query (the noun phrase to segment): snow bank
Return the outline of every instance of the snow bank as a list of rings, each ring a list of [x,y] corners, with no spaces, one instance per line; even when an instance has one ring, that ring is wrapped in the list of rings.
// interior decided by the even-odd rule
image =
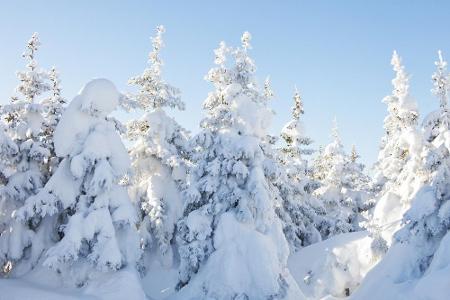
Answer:
[[[150,257],[149,260],[148,271],[141,281],[142,282],[142,286],[147,296],[151,299],[158,300],[162,300],[167,298],[175,293],[175,287],[178,282],[178,269],[174,267],[167,267],[161,263],[158,257]]]
[[[366,274],[373,266],[377,262],[371,252],[370,247],[372,239],[368,237],[367,232],[356,232],[342,234],[304,248],[290,256],[288,263],[289,270],[303,292],[308,299],[320,299],[328,296],[343,297],[353,292],[358,286]]]
[[[102,274],[93,280],[85,287],[80,289],[78,288],[64,286],[54,272],[43,268],[39,268],[21,279],[4,279],[0,280],[0,300],[102,300],[121,300],[125,299],[136,300],[143,300],[147,299],[143,292],[138,274],[133,269],[126,269],[113,273]]]

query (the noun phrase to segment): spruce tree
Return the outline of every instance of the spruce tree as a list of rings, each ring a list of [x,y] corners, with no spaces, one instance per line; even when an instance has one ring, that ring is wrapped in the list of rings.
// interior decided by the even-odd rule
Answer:
[[[155,250],[163,264],[170,268],[173,258],[172,247],[176,223],[181,216],[183,206],[180,192],[186,179],[187,163],[188,132],[184,129],[172,118],[166,114],[164,108],[176,108],[184,111],[184,104],[180,98],[180,93],[178,89],[166,83],[161,76],[161,68],[163,64],[159,54],[163,44],[162,35],[165,29],[159,25],[156,30],[156,37],[152,39],[153,49],[149,56],[149,67],[145,69],[142,75],[130,79],[129,84],[138,87],[138,93],[128,97],[134,101],[134,107],[144,112],[142,116],[129,122],[127,136],[134,143],[130,150],[130,154],[132,159],[133,175],[131,191],[131,197],[137,205],[141,215],[140,230],[143,245],[146,249]]]
[[[353,199],[346,196],[346,166],[348,161],[348,157],[345,151],[339,135],[337,123],[335,118],[331,134],[333,141],[325,147],[320,157],[316,160],[319,164],[314,167],[315,176],[319,181],[321,186],[314,191],[314,195],[319,198],[325,207],[326,215],[330,222],[328,230],[325,234],[324,239],[340,233],[359,230],[357,211],[357,205]]]
[[[289,251],[288,245],[282,231],[281,223],[275,213],[276,188],[272,184],[276,163],[266,157],[270,144],[267,140],[267,131],[272,113],[267,107],[267,97],[258,89],[255,79],[255,64],[248,54],[251,35],[247,32],[242,35],[242,46],[237,48],[227,47],[223,41],[215,52],[216,67],[209,71],[206,79],[214,85],[214,91],[210,92],[203,106],[206,111],[206,116],[201,122],[201,131],[193,138],[193,159],[194,167],[189,175],[183,217],[178,224],[177,238],[179,243],[180,265],[180,279],[177,297],[181,299],[241,299],[284,298],[301,299],[302,295],[286,268],[287,258]],[[233,55],[232,60],[228,63],[229,54]]]
[[[450,226],[450,150],[450,129],[447,121],[448,99],[450,84],[450,78],[446,68],[446,64],[440,52],[436,65],[437,69],[432,78],[434,83],[433,93],[439,100],[439,108],[426,116],[423,125],[423,131],[427,142],[419,152],[422,161],[413,168],[408,169],[410,176],[422,178],[421,180],[409,185],[412,190],[409,208],[403,215],[402,226],[398,227],[393,239],[392,244],[384,257],[365,278],[360,289],[355,292],[355,298],[362,299],[377,296],[377,290],[385,290],[394,286],[414,286],[413,294],[419,298],[447,293],[447,285],[439,282],[436,278],[442,279],[448,264],[448,249],[450,242],[449,230]],[[431,295],[429,289],[434,289]],[[430,285],[430,278],[434,284]]]
[[[34,33],[28,42],[23,57],[27,62],[26,70],[18,72],[17,76],[20,82],[16,89],[17,95],[12,97],[10,103],[2,106],[0,110],[3,131],[1,152],[2,162],[2,178],[3,184],[0,189],[0,213],[2,217],[0,232],[0,266],[6,266],[3,270],[9,273],[14,267],[15,275],[22,274],[31,268],[36,262],[42,250],[40,244],[32,243],[40,223],[38,218],[25,223],[16,217],[18,209],[22,206],[28,198],[37,194],[48,179],[48,164],[51,157],[51,147],[46,141],[45,123],[46,125],[45,106],[42,102],[42,96],[51,88],[48,82],[48,74],[39,67],[36,60],[36,53],[40,45],[38,34]]]
[[[388,110],[388,114],[384,120],[385,135],[382,137],[380,149],[377,162],[375,165],[375,173],[373,185],[376,192],[380,192],[383,188],[388,189],[396,182],[398,176],[409,159],[408,146],[400,143],[402,141],[401,137],[407,132],[416,129],[419,116],[416,105],[411,96],[409,90],[409,77],[406,72],[399,56],[395,50],[390,62],[396,75],[392,81],[393,89],[392,94],[384,98],[383,102],[387,104]]]
[[[22,219],[31,220],[37,216],[51,223],[59,238],[53,241],[53,245],[44,253],[43,265],[57,271],[65,281],[78,286],[82,286],[99,271],[103,272],[117,270],[129,265],[134,266],[140,256],[137,233],[135,226],[137,218],[125,187],[120,185],[119,181],[130,168],[129,156],[116,129],[116,124],[107,117],[118,105],[120,95],[113,84],[105,79],[95,79],[86,84],[64,112],[54,132],[55,152],[61,161],[58,167],[43,189],[35,196],[29,199],[26,204],[19,212]]]
[[[432,77],[434,84],[432,91],[439,101],[439,109],[428,116],[425,120],[430,120],[430,117],[438,116],[433,123],[424,122],[424,131],[430,133],[427,137],[428,141],[422,154],[424,165],[421,171],[425,172],[427,180],[420,187],[415,194],[410,208],[404,215],[405,226],[396,233],[396,239],[401,243],[408,243],[420,251],[416,251],[417,259],[413,264],[414,271],[423,274],[432,263],[430,259],[434,254],[443,238],[447,235],[450,228],[450,185],[449,181],[450,171],[450,124],[448,120],[448,99],[450,91],[450,76],[446,69],[447,63],[443,58],[440,50],[436,64],[437,69]]]
[[[373,183],[377,194],[375,206],[369,226],[369,230],[375,240],[374,245],[382,245],[383,249],[390,245],[394,234],[402,225],[401,221],[404,213],[409,209],[412,198],[417,191],[416,187],[421,185],[424,179],[422,169],[422,162],[421,153],[423,146],[423,136],[417,126],[419,116],[416,105],[409,93],[409,78],[404,69],[399,56],[394,52],[391,63],[397,76],[392,81],[394,89],[392,95],[385,97],[384,101],[388,104],[389,115],[385,118],[385,125],[386,133],[382,140],[382,145],[375,168],[375,178]]]
[[[303,156],[308,156],[314,152],[310,147],[312,140],[305,135],[301,118],[304,113],[303,103],[299,93],[296,88],[293,98],[294,104],[292,111],[292,118],[283,128],[281,132],[281,136],[284,141],[283,145],[278,151],[278,159],[280,166],[280,171],[275,184],[279,191],[282,202],[282,206],[275,210],[283,222],[283,230],[290,245],[292,250],[295,251],[302,247],[321,240],[321,235],[320,231],[326,231],[326,224],[325,209],[312,195],[312,182],[309,177],[310,169],[308,165],[308,160]]]

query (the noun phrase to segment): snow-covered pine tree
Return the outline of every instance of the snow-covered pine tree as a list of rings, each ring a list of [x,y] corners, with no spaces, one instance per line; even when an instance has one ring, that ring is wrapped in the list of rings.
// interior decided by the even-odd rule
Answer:
[[[302,100],[297,89],[296,89],[293,97],[294,103],[292,110],[292,118],[283,128],[281,132],[281,136],[284,141],[284,145],[278,150],[278,161],[280,165],[280,174],[275,182],[280,194],[282,201],[282,206],[276,209],[277,214],[279,215],[283,223],[283,230],[290,245],[292,250],[295,251],[302,247],[321,240],[321,235],[319,231],[323,230],[326,223],[324,218],[325,214],[325,209],[312,195],[311,179],[309,177],[309,169],[308,162],[302,155],[308,156],[314,152],[310,147],[312,140],[305,135],[301,119],[300,118],[304,113]]]
[[[295,87],[295,92],[293,97],[294,101],[294,105],[292,109],[292,120],[285,125],[282,130],[281,135],[286,145],[282,149],[286,156],[296,160],[295,164],[296,168],[295,173],[306,175],[310,173],[307,157],[314,153],[314,150],[309,147],[313,142],[311,138],[305,135],[302,121],[300,119],[304,113],[303,102],[299,92]]]
[[[324,173],[316,176],[316,177],[322,180],[326,184],[333,185],[339,188],[343,185],[342,180],[342,173],[345,161],[345,151],[339,135],[337,120],[334,118],[331,134],[333,141],[325,147],[322,156],[322,163],[324,164],[324,168],[319,171]]]
[[[48,74],[50,85],[51,95],[41,101],[43,121],[42,126],[41,139],[44,146],[49,151],[49,155],[42,169],[44,181],[43,182],[44,187],[40,189],[37,194],[32,195],[26,199],[22,207],[18,208],[15,214],[15,219],[25,224],[33,224],[28,226],[34,231],[30,245],[30,255],[28,270],[37,265],[42,257],[42,254],[57,242],[61,237],[59,230],[64,217],[56,213],[57,209],[53,206],[56,199],[47,186],[48,181],[56,170],[61,159],[56,154],[54,144],[54,132],[64,110],[63,106],[66,102],[61,93],[60,81],[55,67],[54,66]]]
[[[406,72],[399,56],[395,50],[392,57],[391,64],[396,75],[392,81],[393,89],[392,94],[384,98],[383,102],[387,104],[388,110],[388,114],[384,120],[385,135],[382,137],[378,159],[375,165],[375,172],[373,186],[375,191],[379,192],[387,185],[386,189],[390,189],[390,185],[395,184],[396,180],[409,158],[408,148],[401,136],[416,128],[419,116],[416,104],[409,93],[409,77]]]
[[[441,130],[449,127],[450,121],[450,113],[448,109],[449,85],[449,80],[447,72],[447,62],[443,58],[440,50],[438,53],[438,61],[435,62],[437,69],[432,78],[434,87],[433,85],[432,93],[438,98],[439,102],[439,109],[431,113],[425,118],[423,122],[424,132],[424,137],[427,141],[431,142],[439,135]]]
[[[53,141],[53,137],[55,129],[62,115],[66,101],[61,94],[61,90],[59,74],[55,67],[52,67],[48,74],[48,77],[50,81],[50,86],[51,95],[43,100],[41,103],[43,108],[43,114],[44,120],[43,127],[44,127],[42,135],[43,137],[43,141],[46,146],[50,151],[50,157],[48,163],[48,167],[49,175],[52,175],[60,161],[60,159],[56,156]]]
[[[172,264],[173,256],[172,245],[176,222],[181,217],[183,206],[180,191],[185,183],[187,170],[186,154],[189,133],[184,129],[172,118],[167,115],[164,109],[168,107],[184,110],[184,104],[181,100],[179,90],[165,82],[161,76],[162,61],[158,55],[163,45],[162,35],[165,29],[159,25],[156,30],[156,37],[152,39],[153,49],[149,56],[149,67],[145,69],[142,75],[130,79],[128,83],[138,88],[138,93],[127,97],[136,102],[133,106],[143,111],[142,117],[129,122],[127,136],[134,143],[130,150],[132,161],[133,172],[132,185],[130,190],[132,199],[137,205],[141,215],[140,226],[141,237],[145,248],[155,250],[163,264],[169,268]]]
[[[428,133],[427,139],[430,143],[426,145],[423,155],[424,159],[424,170],[426,174],[427,182],[417,189],[411,204],[411,208],[404,214],[405,227],[396,234],[396,238],[401,242],[407,241],[416,249],[422,250],[417,252],[418,258],[415,262],[414,271],[423,274],[433,261],[429,261],[443,241],[441,247],[446,248],[450,245],[450,235],[448,234],[450,227],[450,129],[448,110],[448,101],[450,90],[450,74],[446,71],[447,62],[443,60],[441,52],[439,51],[436,71],[432,77],[434,83],[433,94],[438,98],[440,106],[437,112],[432,112],[429,117],[425,118],[424,132]],[[434,123],[426,122],[438,115]],[[436,257],[437,261],[443,257]]]
[[[368,194],[369,188],[370,178],[365,172],[365,165],[359,161],[360,156],[357,151],[355,145],[352,145],[350,156],[346,156],[346,160],[344,168],[344,178],[343,180],[344,186],[350,193],[350,191],[359,193],[360,198],[357,200],[358,206],[359,211],[367,210],[374,204],[369,202],[369,198],[368,200],[369,192]]]
[[[374,182],[375,190],[378,194],[369,229],[376,240],[375,244],[379,244],[379,238],[386,240],[380,244],[390,245],[394,234],[401,226],[401,222],[403,215],[409,208],[413,196],[416,192],[417,182],[420,186],[425,180],[421,170],[423,165],[421,155],[423,147],[423,140],[422,133],[418,130],[417,125],[419,114],[415,103],[409,93],[409,80],[399,57],[395,50],[391,62],[396,75],[392,82],[394,88],[392,95],[385,97],[383,101],[388,104],[389,115],[385,118],[385,135],[382,140],[382,144],[375,167],[375,177]]]
[[[0,269],[0,276],[10,272],[12,267],[12,258],[10,254],[9,246],[10,230],[13,222],[12,213],[17,206],[17,204],[13,202],[11,198],[2,195],[0,198]],[[13,158],[18,154],[18,145],[12,140],[10,136],[5,133],[5,129],[2,124],[0,128],[0,191],[4,190],[10,176],[14,171]]]
[[[3,184],[0,189],[0,214],[2,218],[0,230],[0,266],[6,266],[3,270],[9,272],[14,267],[15,275],[21,274],[30,268],[36,261],[40,246],[31,245],[40,221],[34,219],[29,222],[22,222],[14,218],[17,209],[21,207],[27,198],[36,194],[46,181],[48,177],[48,162],[51,156],[51,149],[45,141],[44,125],[46,121],[44,107],[40,102],[40,97],[50,89],[47,79],[48,74],[39,68],[36,59],[36,52],[40,45],[38,34],[34,33],[28,43],[23,56],[27,61],[26,70],[18,72],[17,76],[20,82],[16,89],[18,95],[11,98],[11,102],[0,107],[2,127],[6,130],[2,135],[1,155],[2,159],[2,174]],[[19,262],[23,263],[19,269]]]
[[[317,186],[319,184],[318,183],[324,179],[325,175],[325,161],[323,160],[324,152],[324,147],[325,146],[321,145],[318,148],[317,153],[314,158],[312,165],[312,169],[311,171],[310,178],[314,180]]]
[[[344,147],[340,138],[336,118],[332,130],[332,135],[333,141],[325,147],[321,155],[316,161],[319,165],[314,166],[315,177],[322,185],[312,193],[324,204],[329,224],[328,232],[326,232],[322,238],[326,238],[341,233],[359,230],[359,199],[350,192],[349,173],[349,157],[345,152]]]
[[[450,127],[447,121],[448,101],[450,90],[450,77],[446,69],[447,64],[439,51],[439,57],[436,63],[437,71],[433,74],[434,87],[432,91],[440,101],[440,107],[425,118],[423,122],[425,137],[428,142],[422,152],[423,164],[421,169],[410,170],[413,176],[419,176],[425,178],[425,182],[416,181],[412,186],[414,191],[410,200],[410,207],[403,216],[403,225],[396,233],[392,245],[384,257],[366,277],[360,288],[355,295],[355,299],[377,298],[384,295],[386,290],[395,291],[394,286],[413,286],[414,296],[418,299],[426,298],[441,299],[448,293],[448,284],[439,281],[446,276],[449,265],[448,252],[450,244]],[[396,295],[392,295],[391,299],[398,298]]]
[[[62,160],[54,174],[39,194],[31,198],[19,212],[22,219],[29,220],[37,215],[47,221],[52,217],[63,224],[56,228],[60,237],[56,244],[45,252],[44,265],[58,271],[62,278],[78,286],[83,285],[91,277],[95,276],[95,270],[103,271],[116,270],[135,263],[140,256],[139,241],[135,225],[137,217],[125,187],[117,183],[131,167],[128,154],[116,130],[115,124],[106,116],[116,109],[120,95],[113,84],[107,79],[96,79],[89,82],[72,101],[63,114],[55,130],[54,137],[55,152]]]
[[[215,52],[217,66],[209,71],[206,79],[214,84],[215,90],[209,94],[203,106],[208,113],[201,123],[201,131],[193,140],[193,161],[195,165],[189,176],[184,215],[178,224],[177,237],[181,262],[179,271],[180,277],[179,290],[174,299],[302,299],[301,293],[286,267],[289,248],[283,233],[281,224],[274,211],[276,190],[266,174],[274,174],[272,169],[276,164],[267,161],[263,148],[268,152],[267,131],[272,111],[267,108],[267,97],[257,87],[255,80],[255,66],[253,60],[247,55],[250,48],[250,34],[246,32],[242,37],[242,46],[234,49],[227,47],[223,41]],[[232,53],[232,62],[227,67],[227,56]]]

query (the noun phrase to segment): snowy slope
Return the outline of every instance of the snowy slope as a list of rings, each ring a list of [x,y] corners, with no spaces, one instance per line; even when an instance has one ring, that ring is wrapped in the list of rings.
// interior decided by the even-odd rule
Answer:
[[[43,269],[33,272],[24,278],[18,279],[0,279],[0,300],[71,300],[75,299],[84,300],[121,300],[125,299],[132,300],[141,300],[148,299],[142,292],[141,282],[138,275],[134,270],[126,269],[113,273],[104,274],[92,281],[84,288],[65,287],[51,271]]]
[[[38,300],[42,299],[51,300],[70,300],[81,299],[85,300],[92,299],[98,299],[91,296],[85,296],[75,290],[69,291],[61,289],[49,288],[48,286],[37,284],[36,283],[23,280],[13,279],[2,279],[0,282],[0,300]]]
[[[373,266],[377,262],[373,258],[370,248],[370,245],[372,240],[365,231],[341,234],[319,243],[306,247],[291,255],[288,262],[288,266],[291,273],[302,291],[308,299],[320,299],[327,296],[344,297],[347,289],[351,293],[357,287],[364,276]]]

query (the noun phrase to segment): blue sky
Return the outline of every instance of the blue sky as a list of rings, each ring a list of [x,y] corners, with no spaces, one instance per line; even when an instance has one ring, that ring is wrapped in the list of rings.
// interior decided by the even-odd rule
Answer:
[[[407,70],[411,75],[411,91],[418,103],[422,116],[437,107],[437,102],[430,93],[431,79],[438,48],[450,59],[450,1],[242,1],[236,0],[222,1],[27,1],[0,1],[0,102],[7,102],[17,83],[14,72],[24,67],[21,54],[27,41],[33,32],[38,31],[43,45],[37,58],[43,68],[55,65],[61,72],[65,97],[71,99],[86,81],[94,77],[110,78],[123,91],[129,89],[126,84],[128,78],[139,73],[144,69],[150,47],[150,38],[158,24],[166,26],[165,47],[162,53],[165,63],[164,76],[167,81],[180,88],[187,107],[187,111],[174,114],[179,122],[192,131],[196,131],[202,115],[201,104],[212,87],[203,78],[213,63],[213,50],[222,39],[231,45],[238,45],[243,31],[250,31],[253,37],[251,53],[258,68],[258,77],[262,82],[269,74],[276,97],[272,104],[277,113],[273,125],[273,133],[278,132],[284,123],[289,120],[293,89],[296,84],[302,94],[306,112],[304,120],[308,134],[314,139],[316,147],[329,142],[332,119],[337,116],[343,141],[348,149],[355,143],[365,162],[372,163],[376,159],[386,108],[381,99],[391,91],[392,70],[389,64],[392,52],[395,48],[402,57]]]

